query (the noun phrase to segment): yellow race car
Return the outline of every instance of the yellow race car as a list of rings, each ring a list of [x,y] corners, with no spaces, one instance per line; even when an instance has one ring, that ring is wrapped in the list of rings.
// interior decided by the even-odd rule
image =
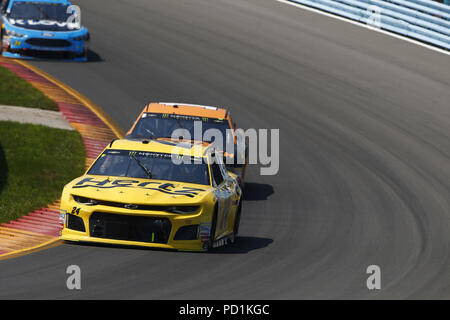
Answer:
[[[215,157],[216,150],[210,145],[200,142],[182,142],[165,139],[147,140],[115,140],[110,143],[91,166],[84,175],[67,184],[62,192],[60,217],[62,226],[61,239],[73,241],[94,242],[123,245],[133,245],[192,251],[203,251],[235,241],[238,232],[242,205],[242,191],[234,175],[226,170],[220,156]]]

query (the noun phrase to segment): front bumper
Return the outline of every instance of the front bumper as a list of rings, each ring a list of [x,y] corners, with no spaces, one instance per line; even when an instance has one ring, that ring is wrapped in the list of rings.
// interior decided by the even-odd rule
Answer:
[[[199,251],[206,251],[209,246],[210,217],[204,211],[202,206],[197,213],[188,215],[171,214],[159,211],[151,211],[131,210],[101,206],[81,206],[74,202],[68,205],[62,204],[60,217],[62,228],[60,239],[79,242],[86,242],[159,248],[176,250]]]
[[[12,37],[4,35],[3,38],[2,45],[3,51],[2,53],[3,57],[29,59],[50,59],[57,58],[66,60],[87,61],[88,41],[74,41],[70,39],[60,38],[27,37]]]

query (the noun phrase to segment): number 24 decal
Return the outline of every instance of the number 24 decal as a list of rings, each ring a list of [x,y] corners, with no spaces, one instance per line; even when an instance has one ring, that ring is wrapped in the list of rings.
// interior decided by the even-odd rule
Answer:
[[[81,208],[73,207],[72,212],[70,213],[74,214],[79,215],[80,211]]]

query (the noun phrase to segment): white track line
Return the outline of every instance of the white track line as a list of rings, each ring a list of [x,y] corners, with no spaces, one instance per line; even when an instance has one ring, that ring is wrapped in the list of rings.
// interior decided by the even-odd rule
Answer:
[[[288,0],[276,0],[276,1],[310,11],[330,17],[336,19],[343,21],[374,31],[388,35],[392,37],[406,41],[426,48],[431,50],[445,54],[450,56],[450,52],[430,45],[424,43],[416,40],[381,29],[375,28],[371,26],[340,16],[317,9],[310,7],[297,3],[292,2]]]

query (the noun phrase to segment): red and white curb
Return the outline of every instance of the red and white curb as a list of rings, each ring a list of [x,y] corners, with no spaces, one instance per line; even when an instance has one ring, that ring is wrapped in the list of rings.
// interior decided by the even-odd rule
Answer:
[[[59,110],[75,129],[80,132],[86,149],[86,167],[88,167],[97,156],[111,140],[123,136],[123,132],[96,106],[76,91],[27,63],[20,61],[0,58],[0,65],[5,67],[30,83],[57,103]],[[27,253],[55,243],[59,240],[59,208],[60,204],[59,200],[45,207],[34,211],[16,220],[7,222],[0,225],[0,259]]]

